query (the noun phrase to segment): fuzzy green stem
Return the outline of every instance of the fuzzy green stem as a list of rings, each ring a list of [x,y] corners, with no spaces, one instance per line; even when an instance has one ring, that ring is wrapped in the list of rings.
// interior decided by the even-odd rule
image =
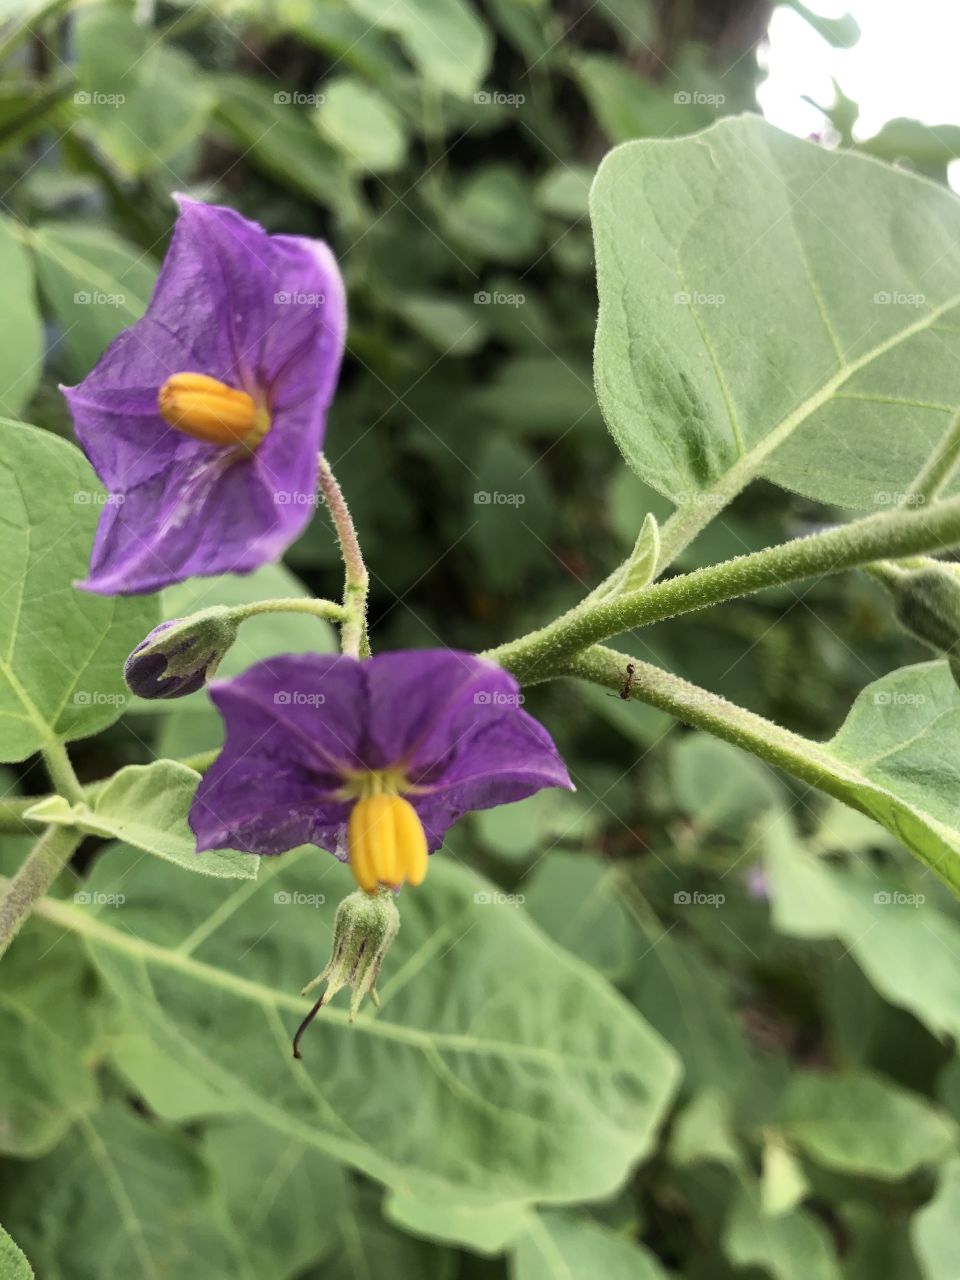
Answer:
[[[77,777],[65,747],[59,740],[51,740],[42,750],[44,762],[55,791],[73,804],[83,800],[84,796],[83,788]]]
[[[629,663],[634,670],[627,696],[663,710],[686,723],[711,733],[818,787],[831,790],[825,783],[829,775],[838,773],[838,762],[816,744],[673,674],[628,655],[599,645],[569,660],[555,674],[581,678],[620,692],[624,689],[624,674]]]
[[[0,903],[0,957],[4,954],[34,907],[41,899],[70,859],[83,838],[83,834],[72,828],[52,825],[43,832],[14,876],[8,881]]]
[[[236,607],[231,610],[233,617],[240,621],[254,616],[271,613],[297,613],[313,615],[319,618],[338,623],[344,622],[348,615],[342,604],[320,598],[300,597],[263,600]]]
[[[895,559],[931,551],[942,551],[960,542],[960,497],[929,508],[885,512],[824,532],[663,581],[634,592],[597,601],[589,599],[544,628],[487,652],[484,656],[502,665],[524,682],[551,676],[565,658],[598,642],[635,628],[772,587],[830,574],[883,559]]]
[[[370,650],[366,619],[369,578],[351,515],[342,491],[325,457],[321,454],[319,458],[319,485],[337,534],[345,572],[343,602],[345,616],[341,626],[341,648],[344,653],[354,657],[366,658],[370,656]]]
[[[938,499],[953,476],[960,461],[960,413],[956,413],[934,452],[916,477],[903,499],[903,505],[931,503]]]

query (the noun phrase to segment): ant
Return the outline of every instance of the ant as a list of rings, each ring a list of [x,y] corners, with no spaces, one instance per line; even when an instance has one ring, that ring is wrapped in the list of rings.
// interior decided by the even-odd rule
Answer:
[[[626,666],[625,676],[619,694],[609,696],[617,696],[624,700],[630,700],[632,684],[635,673],[635,665],[629,662]]]

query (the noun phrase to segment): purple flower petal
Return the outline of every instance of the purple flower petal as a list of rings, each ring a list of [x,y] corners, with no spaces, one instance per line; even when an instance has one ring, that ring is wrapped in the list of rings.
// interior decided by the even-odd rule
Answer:
[[[280,657],[257,665],[236,679],[212,685],[213,697],[227,724],[226,746],[200,785],[189,819],[200,850],[226,846],[270,855],[309,842],[335,850],[353,802],[342,790],[360,772],[401,771],[410,785],[406,793],[424,823],[431,851],[439,847],[449,826],[466,812],[518,800],[549,786],[572,788],[569,775],[547,731],[523,710],[517,682],[503,670],[469,654],[446,650],[384,653],[364,662],[341,656],[313,655]]]
[[[300,237],[271,236],[233,211],[181,198],[181,213],[146,316],[117,338],[91,373],[78,387],[64,389],[80,442],[111,495],[97,532],[88,579],[80,585],[107,595],[151,591],[191,576],[248,571],[279,557],[310,520],[316,480],[316,456],[322,445],[326,413],[335,389],[345,337],[346,315],[343,285],[335,262],[325,244]],[[168,426],[157,409],[159,388],[175,373],[204,373],[270,404],[271,428],[254,453],[204,443]]]

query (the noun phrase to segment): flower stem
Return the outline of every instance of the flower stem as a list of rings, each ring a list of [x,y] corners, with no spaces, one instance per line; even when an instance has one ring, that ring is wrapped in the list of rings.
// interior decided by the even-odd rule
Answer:
[[[59,873],[67,864],[84,836],[71,827],[51,825],[41,835],[16,873],[8,883],[0,901],[0,957],[6,951],[35,905],[44,895]]]
[[[875,515],[817,534],[656,583],[637,591],[596,601],[589,598],[550,625],[483,654],[526,682],[555,675],[558,663],[593,644],[629,630],[775,586],[865,565],[877,560],[895,559],[943,549],[960,543],[960,497],[933,506],[909,511],[900,509]]]
[[[354,657],[365,658],[370,656],[366,614],[369,580],[353,521],[343,494],[325,457],[321,454],[319,458],[319,485],[337,534],[345,571],[343,609],[346,615],[341,626],[341,646],[343,653]]]
[[[326,599],[307,597],[294,597],[263,600],[235,607],[231,611],[235,619],[242,620],[266,613],[300,613],[313,615],[319,618],[339,623],[346,619],[346,611],[342,605]]]

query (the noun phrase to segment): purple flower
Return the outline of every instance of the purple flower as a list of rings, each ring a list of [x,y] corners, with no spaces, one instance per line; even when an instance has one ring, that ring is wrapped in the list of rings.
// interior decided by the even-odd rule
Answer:
[[[547,731],[522,709],[518,684],[508,673],[473,655],[447,650],[385,652],[366,661],[331,655],[285,656],[258,664],[236,679],[211,685],[211,694],[226,722],[226,746],[199,786],[189,817],[199,851],[227,847],[271,856],[310,842],[348,859],[361,888],[372,893],[379,884],[419,883],[426,871],[426,854],[439,848],[449,827],[467,812],[522,799],[547,786],[573,788],[566,769]]]
[[[310,519],[327,410],[337,382],[346,325],[344,290],[336,262],[323,242],[295,236],[272,236],[232,210],[179,197],[180,216],[146,315],[114,341],[93,371],[76,387],[64,389],[80,442],[110,494],[96,534],[88,579],[79,585],[106,595],[148,592],[192,576],[247,572],[279,557]]]

